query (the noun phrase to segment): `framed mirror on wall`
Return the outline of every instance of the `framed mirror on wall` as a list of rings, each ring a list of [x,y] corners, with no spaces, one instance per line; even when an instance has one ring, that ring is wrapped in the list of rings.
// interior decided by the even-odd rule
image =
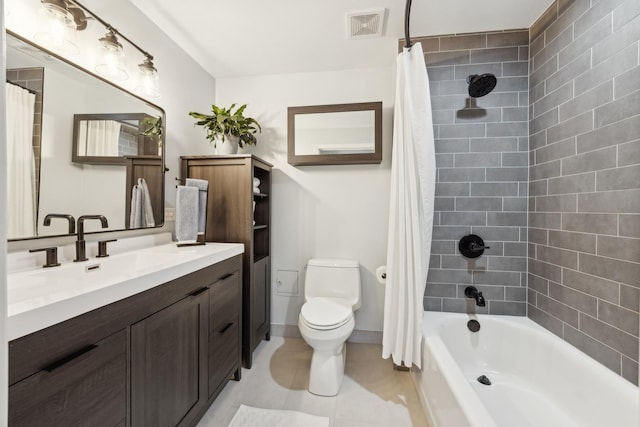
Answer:
[[[154,123],[163,126],[165,115],[163,109],[61,58],[49,51],[7,30],[7,87],[16,88],[23,93],[34,92],[23,119],[8,121],[8,159],[8,191],[9,195],[8,240],[18,240],[65,235],[69,232],[68,222],[56,219],[45,221],[46,215],[70,215],[75,218],[87,214],[100,214],[107,217],[109,228],[101,229],[100,224],[86,223],[86,232],[111,231],[162,226],[164,215],[164,139],[162,130],[145,136],[147,126]],[[143,178],[145,182],[153,210],[144,222],[132,221],[132,196],[140,185]],[[116,152],[94,146],[97,140],[109,141],[117,139],[129,139],[131,146],[125,150],[123,141],[117,144]],[[20,111],[18,101],[7,99],[8,114]],[[96,123],[109,123],[108,130],[93,131],[89,128],[102,128]],[[84,137],[84,151],[79,147],[80,137]],[[103,152],[117,155],[97,154]]]
[[[373,102],[369,103],[359,103],[288,107],[288,162],[294,166],[313,165],[370,164],[379,164],[382,160],[382,102]]]

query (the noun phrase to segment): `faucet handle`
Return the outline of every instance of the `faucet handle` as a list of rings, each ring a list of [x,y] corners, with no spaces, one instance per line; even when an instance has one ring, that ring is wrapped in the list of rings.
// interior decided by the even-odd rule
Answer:
[[[60,264],[58,261],[57,251],[58,247],[48,247],[46,248],[34,249],[30,249],[29,252],[32,253],[44,251],[46,252],[46,263],[42,267],[45,268],[59,266]]]
[[[109,255],[107,252],[107,243],[117,241],[117,239],[110,239],[112,240],[99,241],[98,244],[98,255],[95,257],[99,258],[104,257],[108,257]]]

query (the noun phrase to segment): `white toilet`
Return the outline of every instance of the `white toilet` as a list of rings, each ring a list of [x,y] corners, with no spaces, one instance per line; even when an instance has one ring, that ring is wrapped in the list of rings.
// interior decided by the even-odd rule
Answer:
[[[359,262],[354,260],[326,259],[312,259],[308,261],[305,279],[305,302],[301,309],[298,325],[303,338],[313,349],[310,373],[309,390],[313,394],[325,396],[336,396],[343,380],[346,354],[345,342],[354,330],[354,311],[360,307],[361,297],[361,284]]]

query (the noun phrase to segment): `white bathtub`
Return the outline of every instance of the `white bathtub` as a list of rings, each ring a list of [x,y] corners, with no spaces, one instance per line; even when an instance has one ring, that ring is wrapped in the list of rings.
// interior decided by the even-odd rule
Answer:
[[[639,395],[638,388],[527,318],[523,317],[457,314],[453,313],[424,312],[423,369],[413,371],[412,376],[431,427],[592,427],[639,427]],[[469,331],[466,324],[471,319],[479,320],[481,328],[476,334]],[[491,380],[492,385],[481,385],[476,378],[484,374]]]

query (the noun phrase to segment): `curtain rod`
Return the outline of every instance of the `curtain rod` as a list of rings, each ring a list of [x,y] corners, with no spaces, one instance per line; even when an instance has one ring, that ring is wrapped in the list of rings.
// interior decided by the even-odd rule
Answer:
[[[7,79],[6,82],[7,83],[8,83],[21,88],[22,89],[27,91],[32,94],[37,95],[37,93],[36,91],[25,87],[19,84],[14,82]]]
[[[405,13],[405,47],[409,49],[410,51],[412,44],[411,45],[410,35],[410,18],[411,6],[412,0],[407,0],[406,2]]]

